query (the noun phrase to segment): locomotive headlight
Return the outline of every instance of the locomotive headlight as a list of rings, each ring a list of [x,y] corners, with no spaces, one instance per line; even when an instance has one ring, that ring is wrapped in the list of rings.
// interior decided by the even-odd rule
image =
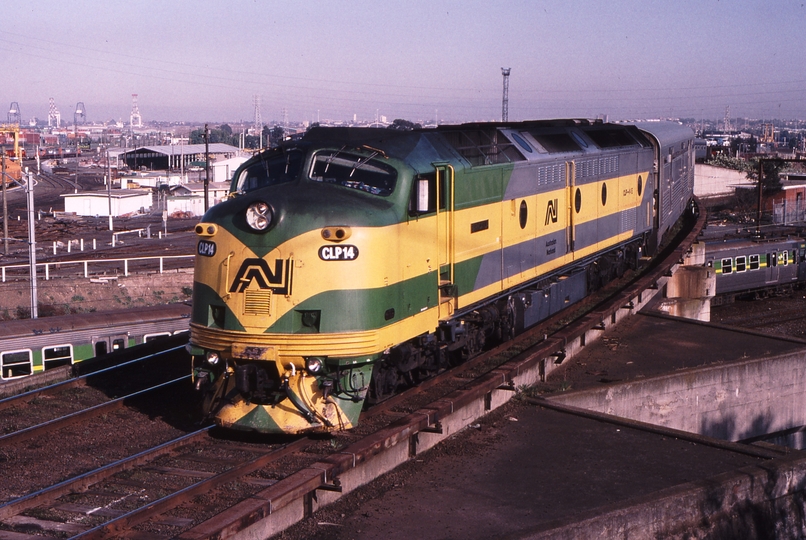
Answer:
[[[206,359],[209,364],[213,366],[217,365],[220,361],[220,357],[218,353],[214,351],[208,351],[206,354]]]
[[[321,358],[317,357],[307,357],[305,360],[306,367],[306,371],[311,375],[315,375],[321,372],[323,368],[323,362]]]
[[[272,213],[271,208],[266,202],[258,201],[249,206],[246,211],[246,221],[250,227],[257,231],[264,231],[268,229],[272,219]]]

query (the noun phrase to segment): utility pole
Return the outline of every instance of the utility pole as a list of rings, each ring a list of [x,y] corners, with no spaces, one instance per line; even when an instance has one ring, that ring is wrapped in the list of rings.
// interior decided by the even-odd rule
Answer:
[[[3,214],[3,230],[4,250],[4,254],[8,256],[8,218],[7,201],[6,188],[7,190],[6,181],[6,157],[4,149],[0,148],[2,155],[2,172],[0,175],[0,181],[2,181],[2,190],[3,204],[2,208]]]
[[[502,122],[508,122],[508,97],[509,79],[511,68],[503,68],[502,66],[501,70],[503,77],[503,88],[502,111]]]
[[[31,319],[38,319],[37,281],[36,268],[36,251],[35,232],[34,209],[34,197],[33,174],[29,172],[27,166],[25,170],[26,184],[26,189],[28,208],[28,224],[29,246],[30,273],[31,293]]]
[[[205,150],[205,170],[204,193],[204,209],[206,213],[209,208],[209,171],[210,167],[209,162],[209,131],[208,124],[205,124],[204,132]]]
[[[107,147],[106,154],[106,159],[107,165],[108,175],[105,176],[105,181],[107,185],[108,203],[108,221],[109,231],[113,231],[112,203],[111,192],[112,177],[111,172],[111,164],[109,158],[109,152]]]

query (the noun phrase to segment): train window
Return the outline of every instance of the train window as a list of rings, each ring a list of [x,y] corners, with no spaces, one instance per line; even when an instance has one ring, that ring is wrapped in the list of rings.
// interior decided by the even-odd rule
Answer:
[[[779,264],[788,265],[789,261],[788,256],[788,251],[786,250],[782,250],[784,251],[778,253],[778,262]]]
[[[737,256],[735,259],[735,271],[738,272],[742,272],[746,271],[746,256]]]
[[[778,258],[777,253],[773,252],[770,256],[770,254],[767,255],[768,263],[771,267],[776,267],[778,263]]]
[[[395,188],[397,177],[397,170],[377,159],[373,159],[380,153],[374,152],[369,156],[364,156],[337,151],[322,151],[317,153],[311,166],[310,179],[319,182],[336,184],[342,186],[367,192],[374,195],[387,196],[391,194]]]
[[[436,195],[436,173],[428,173],[430,174],[419,175],[414,181],[412,195],[409,205],[409,214],[413,216],[434,212],[436,211],[437,198]],[[440,210],[445,209],[447,196],[445,188],[445,182],[441,182],[439,188],[439,206]]]
[[[276,149],[276,150],[262,154],[259,161],[243,169],[237,176],[235,191],[246,192],[265,187],[292,181],[297,177],[304,155],[300,149]]]
[[[159,333],[147,334],[143,336],[143,343],[147,343],[154,340],[164,337],[170,336],[172,334],[169,332],[161,332]]]
[[[757,255],[750,255],[748,259],[749,265],[749,270],[758,270],[760,266],[760,260],[759,255],[755,254]]]
[[[108,350],[106,341],[98,341],[94,344],[94,348],[95,356],[101,356],[107,354]]]
[[[10,379],[27,376],[33,374],[33,359],[31,349],[29,349],[0,353],[0,378],[5,380]]]
[[[575,209],[576,213],[579,213],[581,209],[582,198],[581,194],[581,190],[577,187],[575,194],[575,202],[574,200]]]
[[[725,258],[721,260],[721,268],[722,274],[729,274],[733,272],[732,259],[730,258]]]
[[[606,183],[602,183],[601,195],[602,205],[606,207],[607,195],[607,190]]]
[[[126,345],[126,340],[123,338],[117,338],[112,340],[112,350],[115,351],[122,349],[124,349]]]
[[[43,366],[44,370],[52,369],[64,365],[73,365],[73,350],[72,345],[68,344],[42,348]]]

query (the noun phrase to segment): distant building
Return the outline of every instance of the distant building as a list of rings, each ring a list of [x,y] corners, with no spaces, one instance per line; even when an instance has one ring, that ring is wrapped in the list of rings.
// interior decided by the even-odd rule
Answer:
[[[166,198],[166,202],[168,215],[179,213],[185,214],[189,216],[202,216],[204,213],[204,183],[189,183],[171,188],[172,195]],[[227,182],[210,182],[208,189],[208,198],[209,206],[212,206],[227,198],[229,191],[230,184]]]
[[[119,157],[121,164],[125,163],[131,170],[140,170],[144,168],[150,170],[178,170],[183,169],[187,170],[191,167],[203,167],[205,160],[205,144],[190,144],[188,145],[175,145],[145,146],[122,152]],[[238,148],[222,143],[213,143],[208,145],[211,165],[215,162],[232,159],[239,156],[241,152]]]
[[[150,190],[115,190],[110,193],[101,191],[76,193],[72,194],[62,194],[65,204],[65,212],[81,216],[101,216],[106,217],[110,215],[110,202],[111,204],[111,213],[113,217],[145,212],[151,209],[152,203],[152,194]]]

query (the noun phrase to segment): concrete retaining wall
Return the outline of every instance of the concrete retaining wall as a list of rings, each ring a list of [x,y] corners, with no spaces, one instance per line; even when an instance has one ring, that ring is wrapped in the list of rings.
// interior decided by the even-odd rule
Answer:
[[[665,376],[594,389],[553,396],[549,400],[568,405],[725,440],[737,441],[799,426],[806,424],[806,351],[798,352],[727,365],[694,369]]]
[[[620,505],[596,509],[587,515],[575,516],[569,520],[523,534],[520,538],[538,538],[546,540],[632,538],[706,538],[724,540],[743,538],[802,538],[806,529],[804,491],[806,487],[806,459],[799,453],[792,456],[722,474],[704,481],[681,485]]]

